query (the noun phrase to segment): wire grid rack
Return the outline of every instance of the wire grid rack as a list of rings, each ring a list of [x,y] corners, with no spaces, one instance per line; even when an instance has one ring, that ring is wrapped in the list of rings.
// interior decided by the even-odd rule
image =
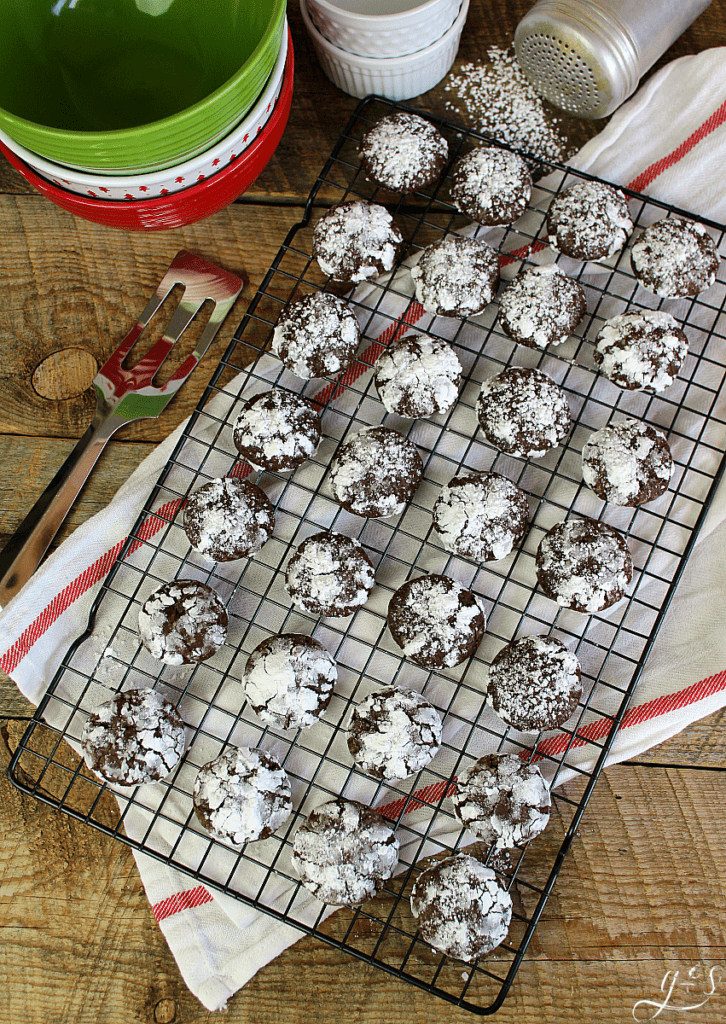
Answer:
[[[575,336],[553,351],[537,352],[515,345],[498,329],[495,303],[481,316],[465,321],[430,317],[411,299],[407,270],[358,289],[350,296],[364,335],[357,363],[337,380],[301,382],[265,353],[277,316],[290,298],[331,285],[310,256],[315,197],[323,184],[341,200],[360,197],[386,202],[403,231],[409,254],[467,223],[448,199],[448,171],[458,155],[487,138],[431,116],[450,142],[450,162],[439,183],[405,202],[371,185],[360,169],[356,148],[362,133],[383,116],[407,106],[370,97],[361,102],[314,185],[302,221],[290,231],[100,591],[84,634],[71,646],[10,765],[13,782],[28,793],[242,901],[457,1005],[482,1015],[496,1011],[511,986],[633,692],[724,468],[726,337],[724,263],[716,285],[692,300],[660,300],[636,285],[626,251],[599,268],[558,259],[585,289],[589,309]],[[496,870],[513,897],[514,911],[509,938],[488,957],[465,966],[429,948],[419,937],[408,903],[411,885],[429,859],[470,846],[471,836],[461,831],[446,797],[456,773],[490,750],[508,750],[537,761],[554,788],[551,824],[536,841],[505,856],[476,845],[473,850]],[[213,476],[251,472],[239,460],[230,435],[239,401],[276,384],[309,396],[322,408],[324,438],[316,455],[292,475],[254,474],[277,507],[275,534],[254,559],[214,566],[189,547],[179,514],[187,495]],[[394,822],[401,842],[400,870],[373,901],[332,914],[300,885],[289,858],[296,827],[314,806],[340,794],[376,805]],[[188,729],[188,750],[178,769],[162,783],[112,793],[87,771],[74,753],[86,715],[112,692],[134,685],[155,685],[178,704]],[[191,793],[197,769],[231,743],[263,746],[278,755],[291,779],[295,810],[287,825],[266,840],[236,850],[209,837],[193,815]],[[556,635],[578,654],[583,670],[584,695],[575,716],[561,729],[535,737],[508,730],[485,703],[487,664],[506,641],[532,633]],[[559,608],[536,588],[533,557],[544,531],[570,514],[599,517],[627,534],[636,570],[625,601],[592,617]],[[488,612],[488,631],[475,657],[453,670],[428,672],[405,660],[386,628],[387,601],[404,580],[428,572],[446,573],[483,596]],[[320,723],[295,735],[264,727],[245,702],[239,679],[250,650],[273,633],[308,632],[321,640],[338,661],[339,677],[333,700]],[[355,769],[344,738],[351,707],[383,683],[417,687],[437,707],[444,721],[444,742],[434,761],[415,778],[394,784],[374,781]],[[502,471],[528,493],[532,525],[521,547],[502,560],[482,565],[444,552],[431,525],[431,507],[442,485],[461,470]],[[487,444],[477,430],[475,404],[481,380],[510,364],[541,367],[566,389],[575,424],[567,442],[536,462],[504,456]],[[344,511],[327,491],[327,467],[338,445],[360,427],[384,423],[412,437],[425,460],[424,480],[403,515],[389,520],[365,520]],[[625,414],[644,419],[667,433],[676,465],[669,491],[646,507],[630,510],[606,505],[582,484],[579,453],[590,432]],[[684,324],[691,348],[677,381],[661,395],[621,391],[596,373],[592,356],[594,336],[606,317],[636,308],[664,308]],[[139,606],[158,585],[176,576],[209,581],[227,602],[230,624],[227,644],[207,663],[179,668],[158,665],[139,644],[136,629]],[[346,619],[317,619],[293,608],[284,588],[284,569],[291,549],[319,529],[336,529],[360,539],[376,567],[376,584],[368,604]],[[451,341],[465,370],[460,400],[448,413],[415,422],[388,415],[376,395],[371,368],[387,341],[415,325],[415,330]],[[503,275],[545,252],[544,213],[553,195],[586,175],[526,154],[536,179],[530,211],[512,228],[491,230],[485,236],[503,255]],[[626,190],[636,229],[679,211]],[[704,221],[723,253],[725,229]]]

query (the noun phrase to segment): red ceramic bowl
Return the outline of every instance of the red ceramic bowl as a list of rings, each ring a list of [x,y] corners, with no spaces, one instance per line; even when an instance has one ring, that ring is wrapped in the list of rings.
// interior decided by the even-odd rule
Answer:
[[[138,201],[98,200],[79,195],[60,188],[39,176],[0,141],[0,149],[7,159],[31,185],[57,205],[83,218],[111,227],[129,230],[161,230],[175,228],[201,220],[221,210],[245,191],[256,179],[270,160],[279,143],[287,123],[292,101],[294,69],[292,38],[288,34],[288,53],[282,88],[274,110],[256,141],[243,152],[238,159],[208,179],[183,191],[159,198]]]

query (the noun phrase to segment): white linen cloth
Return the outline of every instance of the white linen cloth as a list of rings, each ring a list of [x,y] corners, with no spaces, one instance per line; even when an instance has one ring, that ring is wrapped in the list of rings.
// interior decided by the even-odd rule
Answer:
[[[721,223],[726,222],[726,194],[720,181],[726,153],[726,50],[717,49],[673,62],[652,78],[571,161],[572,165],[612,182],[622,184]],[[726,704],[726,640],[721,621],[726,589],[726,488],[722,486],[712,507],[609,758],[610,763],[629,758],[662,741]],[[92,600],[183,429],[183,424],[144,461],[104,510],[80,527],[50,558],[0,616],[0,663],[30,700],[38,703],[70,643],[85,623]],[[263,966],[300,937],[301,932],[212,889],[144,854],[134,853],[153,910],[187,985],[208,1009],[218,1009]],[[145,816],[129,814],[124,822],[130,835],[143,833]],[[229,395],[214,398],[216,414],[224,415],[235,384],[228,386]],[[172,833],[159,838],[159,848],[174,838]],[[260,368],[273,370],[275,361],[269,358]],[[365,302],[366,285],[355,296]],[[50,704],[49,719],[61,711]],[[305,915],[304,899],[299,905],[301,917]]]

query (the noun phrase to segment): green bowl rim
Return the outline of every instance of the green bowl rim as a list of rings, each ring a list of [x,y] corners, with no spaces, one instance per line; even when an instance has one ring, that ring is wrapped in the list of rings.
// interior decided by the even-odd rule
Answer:
[[[202,100],[174,115],[133,128],[119,129],[99,132],[68,130],[41,125],[18,116],[0,106],[0,114],[12,124],[32,131],[40,137],[66,142],[67,144],[84,146],[104,143],[113,145],[136,139],[142,142],[159,131],[163,133],[173,125],[179,127],[192,120],[220,98],[236,89],[241,75],[260,59],[261,51],[266,49],[284,19],[288,0],[273,0],[273,13],[262,37],[242,69]]]

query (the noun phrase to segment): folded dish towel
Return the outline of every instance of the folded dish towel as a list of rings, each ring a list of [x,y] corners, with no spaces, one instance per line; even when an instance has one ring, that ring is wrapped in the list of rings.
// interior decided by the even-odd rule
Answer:
[[[726,195],[721,180],[726,153],[726,52],[722,48],[674,61],[652,78],[572,160],[574,166],[719,222],[726,222]],[[720,488],[609,758],[611,762],[629,758],[677,733],[690,723],[726,705],[726,644],[721,613],[726,597],[726,487]],[[45,564],[0,617],[0,664],[29,699],[38,703],[70,643],[86,623],[89,607],[184,427],[180,427],[152,453],[120,489],[108,507],[76,531]],[[151,906],[188,986],[208,1009],[221,1008],[258,970],[300,937],[301,932],[198,883],[144,854],[134,854]],[[592,739],[607,732],[608,722],[595,718],[586,726]],[[143,829],[143,816],[125,820],[129,834]],[[216,413],[224,415],[227,397],[218,395]],[[365,299],[365,287],[356,296]]]

